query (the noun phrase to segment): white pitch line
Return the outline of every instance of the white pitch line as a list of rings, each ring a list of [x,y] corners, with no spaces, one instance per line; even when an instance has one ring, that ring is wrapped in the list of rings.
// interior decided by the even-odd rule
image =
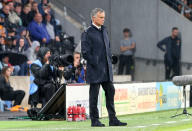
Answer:
[[[176,121],[170,121],[166,122],[163,123],[165,123],[170,124],[178,122]]]
[[[181,130],[179,131],[192,131],[192,128],[190,128]]]
[[[158,126],[162,124],[160,124],[150,124],[153,126]]]

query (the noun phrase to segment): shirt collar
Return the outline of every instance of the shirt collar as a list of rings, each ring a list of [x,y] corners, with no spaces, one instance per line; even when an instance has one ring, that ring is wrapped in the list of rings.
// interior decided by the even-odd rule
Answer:
[[[96,28],[100,30],[101,28],[101,26],[97,26],[96,24],[92,23],[92,25],[96,27]]]

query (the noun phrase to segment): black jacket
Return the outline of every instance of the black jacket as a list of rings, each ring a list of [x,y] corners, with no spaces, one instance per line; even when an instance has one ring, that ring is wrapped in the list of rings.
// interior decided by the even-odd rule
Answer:
[[[10,84],[11,83],[7,82],[4,76],[0,75],[0,96],[1,98],[2,94],[5,94],[9,92],[13,91],[13,89]]]
[[[173,47],[172,43],[172,39],[170,35],[169,37],[164,38],[164,39],[159,42],[158,41],[157,47],[164,52],[165,52],[165,57],[164,55],[165,60],[165,64],[166,63],[171,66],[173,64],[173,60],[176,59],[180,59],[181,55],[181,40],[179,38],[175,38],[177,42],[178,43],[174,46],[177,48],[174,49],[175,53],[174,51],[175,56],[173,58],[173,52],[172,52],[174,47]],[[163,47],[164,45],[165,47],[165,48]]]
[[[31,71],[33,74],[35,78],[34,82],[39,86],[43,86],[45,84],[49,83],[53,83],[53,79],[54,81],[57,77],[61,77],[61,72],[58,70],[54,68],[53,67],[52,69],[50,64],[46,64],[42,62],[43,58],[49,49],[48,48],[44,48],[44,47],[40,49],[38,53],[38,58],[41,62],[43,66],[41,68],[40,66],[36,64],[32,64],[31,67]]]
[[[111,61],[112,56],[110,47],[110,43],[107,32],[106,28],[103,26],[102,25],[101,30],[97,29],[94,25],[91,25],[86,31],[82,33],[81,39],[82,53],[83,57],[87,60],[87,72],[86,79],[87,83],[99,83],[107,81],[113,81],[112,65]]]

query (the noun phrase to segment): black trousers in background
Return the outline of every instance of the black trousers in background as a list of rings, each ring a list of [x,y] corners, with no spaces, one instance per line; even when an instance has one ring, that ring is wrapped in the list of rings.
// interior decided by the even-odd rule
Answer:
[[[8,92],[5,94],[3,94],[1,98],[3,99],[1,100],[5,100],[14,101],[14,105],[12,106],[20,105],[25,95],[25,92],[21,90],[15,90],[17,91],[12,91]]]
[[[165,78],[166,80],[170,80],[175,76],[181,75],[180,74],[180,64],[178,59],[173,59],[173,63],[171,67],[169,64],[167,64],[166,60],[165,63]]]
[[[109,118],[110,120],[115,118],[116,116],[116,114],[114,104],[114,100],[115,90],[114,86],[112,82],[104,82],[102,83],[98,83],[90,84],[89,97],[90,116],[91,120],[93,121],[99,119],[99,112],[97,106],[98,100],[98,96],[100,88],[100,85],[102,85],[102,89],[103,88],[105,92],[106,102],[106,107],[108,111]]]
[[[125,75],[126,74],[130,74],[131,73],[130,70],[131,72],[131,67],[133,63],[133,56],[131,55],[132,56],[120,55],[119,60],[120,60],[119,65],[118,75],[122,75],[125,67],[126,71]]]

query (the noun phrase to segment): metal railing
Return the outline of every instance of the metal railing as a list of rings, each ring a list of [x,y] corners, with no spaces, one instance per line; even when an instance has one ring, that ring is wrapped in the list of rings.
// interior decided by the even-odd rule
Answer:
[[[191,13],[192,13],[192,9],[190,7],[180,0],[160,0],[162,1],[174,9],[178,12],[182,14],[183,14],[185,13],[181,11],[179,12],[178,6],[180,5],[183,9],[187,10]]]
[[[83,26],[83,28],[86,28],[86,18],[80,13],[69,6],[65,4],[63,0],[56,0],[58,1],[55,0],[55,3],[53,3],[57,5],[56,6],[63,10],[65,16],[69,16],[75,20]]]

